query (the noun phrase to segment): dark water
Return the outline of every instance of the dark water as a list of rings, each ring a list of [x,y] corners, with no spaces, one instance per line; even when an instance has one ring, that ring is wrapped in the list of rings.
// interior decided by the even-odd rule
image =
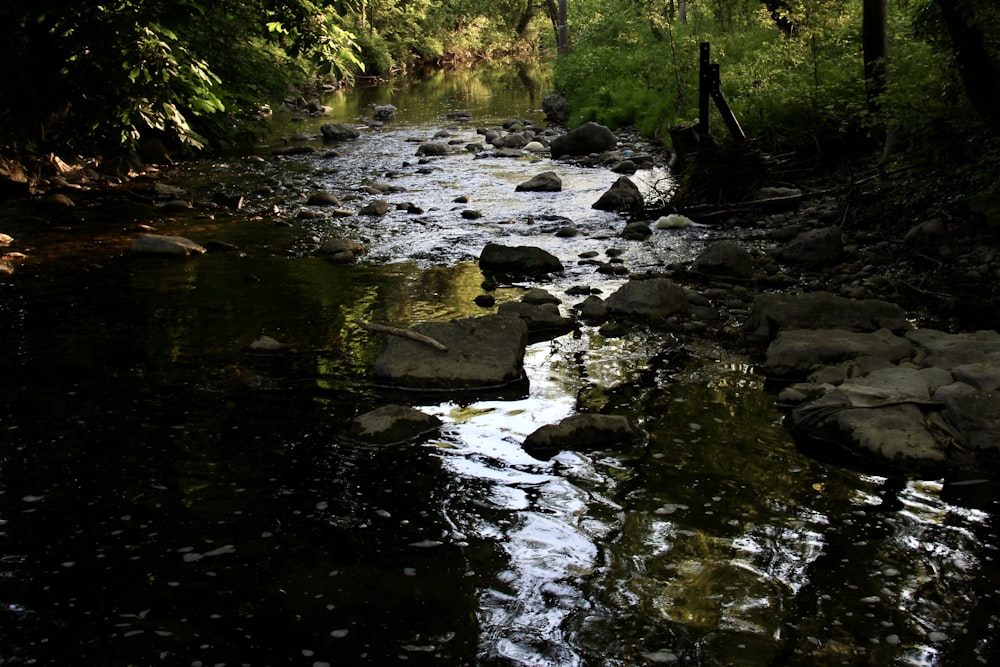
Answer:
[[[76,209],[62,215],[11,204],[0,213],[0,227],[27,256],[0,286],[0,665],[302,665],[409,664],[488,665],[970,665],[997,659],[1000,581],[996,480],[900,480],[850,470],[800,454],[783,429],[773,394],[745,357],[713,342],[641,329],[611,340],[591,328],[528,348],[529,395],[503,400],[411,399],[447,423],[439,435],[419,445],[363,448],[343,438],[346,421],[386,400],[365,383],[382,341],[358,326],[358,319],[402,325],[487,313],[471,303],[484,280],[474,261],[486,241],[543,246],[563,258],[567,273],[541,285],[572,305],[565,289],[583,283],[609,292],[622,282],[575,263],[579,253],[617,248],[629,268],[643,270],[689,258],[712,237],[705,230],[661,231],[644,244],[619,240],[620,219],[589,207],[615,176],[548,162],[446,157],[421,173],[411,141],[450,126],[455,137],[473,139],[476,131],[439,118],[446,111],[469,108],[480,126],[515,116],[540,119],[538,99],[548,91],[544,72],[502,69],[438,74],[427,82],[339,93],[328,101],[335,121],[354,122],[375,102],[397,105],[399,120],[326,157],[316,154],[261,163],[241,156],[175,168],[168,181],[199,198],[236,190],[248,194],[243,211],[204,208],[174,213],[120,198],[80,198]],[[649,437],[625,450],[560,454],[548,463],[527,457],[519,443],[536,428],[582,410],[628,415]],[[324,190],[365,203],[362,182],[388,179],[403,190],[387,198],[416,203],[425,214],[392,213],[382,219],[303,220],[296,217],[308,193]],[[139,223],[195,240],[225,240],[241,249],[178,262],[133,258],[125,251]],[[364,239],[372,249],[364,264],[341,268],[311,256],[328,235]],[[513,193],[513,185],[546,168],[559,171],[565,191],[528,197]],[[250,355],[245,347],[264,334],[295,348],[278,357]],[[315,135],[324,119],[293,121],[278,114],[278,135]],[[452,199],[466,193],[485,218],[463,221]],[[583,231],[576,239],[555,238],[561,215]],[[498,289],[497,301],[519,299],[526,285]],[[663,174],[653,173],[643,187],[663,188]]]

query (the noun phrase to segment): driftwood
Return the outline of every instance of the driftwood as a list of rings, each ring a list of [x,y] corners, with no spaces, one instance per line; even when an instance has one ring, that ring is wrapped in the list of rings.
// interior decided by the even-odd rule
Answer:
[[[411,330],[371,323],[359,319],[358,323],[362,328],[368,331],[382,333],[407,338],[430,346],[441,351],[448,351],[447,347],[435,339]]]

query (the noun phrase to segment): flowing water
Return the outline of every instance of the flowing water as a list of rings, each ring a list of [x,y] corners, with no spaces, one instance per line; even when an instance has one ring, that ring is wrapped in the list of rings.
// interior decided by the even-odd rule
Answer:
[[[503,400],[411,398],[412,405],[445,421],[442,432],[419,445],[359,446],[342,437],[348,420],[385,400],[364,383],[382,341],[356,324],[361,319],[403,326],[489,312],[473,304],[484,280],[474,261],[485,242],[542,246],[562,259],[567,272],[539,285],[573,305],[565,290],[580,283],[609,293],[624,281],[577,262],[581,252],[617,250],[632,271],[688,260],[718,231],[660,231],[647,243],[620,240],[621,218],[589,208],[617,176],[538,158],[475,158],[467,152],[420,164],[413,143],[445,128],[461,142],[476,140],[475,128],[517,117],[538,121],[548,79],[533,68],[485,68],[330,95],[330,117],[309,120],[279,111],[274,120],[278,136],[321,148],[312,154],[263,161],[244,155],[174,167],[166,180],[198,199],[245,192],[244,210],[152,208],[125,197],[101,196],[60,214],[12,204],[0,212],[0,227],[27,256],[0,289],[0,664],[69,665],[833,665],[967,665],[997,660],[1000,585],[997,480],[906,480],[851,470],[801,454],[782,427],[774,392],[743,355],[711,341],[638,328],[619,338],[605,338],[593,327],[527,348],[529,392]],[[582,410],[627,415],[648,437],[629,447],[533,460],[519,445],[531,431]],[[393,210],[385,218],[299,219],[307,194],[334,191],[354,209],[371,199],[361,185],[384,180],[397,187],[387,198],[423,209],[419,214]],[[201,242],[221,240],[240,249],[176,262],[129,257],[126,248],[142,223]],[[398,106],[397,120],[329,153],[314,138],[322,121],[358,122],[374,103]],[[364,240],[371,252],[358,266],[335,266],[312,255],[321,240],[336,235]],[[564,179],[561,193],[514,193],[514,185],[548,168]],[[245,348],[263,334],[292,346],[289,354],[257,357]],[[668,175],[655,170],[636,176],[651,193],[670,187]],[[485,217],[466,221],[453,200],[462,194]],[[498,302],[520,298],[526,284],[496,289]],[[441,115],[460,109],[474,112],[472,124],[459,125]],[[582,234],[566,239],[554,234],[568,219]],[[284,143],[278,139],[256,150],[262,156]]]

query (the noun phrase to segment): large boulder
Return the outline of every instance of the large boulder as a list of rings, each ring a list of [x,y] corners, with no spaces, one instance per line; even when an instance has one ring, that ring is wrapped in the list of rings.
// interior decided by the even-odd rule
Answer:
[[[808,231],[796,237],[786,245],[779,248],[773,253],[779,261],[808,268],[812,268],[836,262],[842,259],[844,251],[842,233],[839,227],[832,226],[826,228]]]
[[[955,467],[992,469],[1000,465],[1000,336],[994,332],[955,334],[919,329],[907,333],[905,339],[893,337],[884,330],[875,334],[850,334],[856,338],[878,336],[890,341],[864,353],[883,354],[880,368],[863,370],[856,376],[843,377],[835,384],[796,385],[802,398],[789,416],[789,426],[799,441],[808,444],[814,451],[840,448],[866,460],[897,469],[940,476],[946,469]],[[837,332],[797,332],[781,333],[774,343],[806,333],[816,338],[799,340],[803,348],[825,345],[820,339],[838,339]],[[904,351],[900,339],[913,346],[913,353],[894,366],[890,361]],[[812,378],[835,376],[821,369]],[[814,350],[802,356],[815,358],[822,350]]]
[[[975,364],[988,364],[1000,367],[1000,335],[995,331],[982,331],[970,333],[950,334],[932,329],[916,329],[907,333],[906,337],[924,350],[925,356],[923,365],[948,369]]]
[[[754,270],[753,260],[744,247],[735,241],[727,240],[721,240],[710,244],[694,262],[691,269],[695,272],[716,278],[725,279],[747,280],[752,278]]]
[[[522,446],[529,455],[541,460],[546,460],[563,450],[588,451],[611,448],[636,441],[641,437],[641,433],[632,426],[627,417],[616,415],[606,415],[589,413],[570,416],[555,424],[542,426],[527,437]]]
[[[441,419],[406,406],[392,404],[384,406],[358,416],[350,421],[348,433],[351,438],[369,444],[384,445],[399,444],[416,440],[439,429],[442,424]]]
[[[558,258],[544,250],[533,246],[506,246],[490,242],[482,250],[479,260],[480,267],[483,271],[514,274],[519,275],[537,275],[563,271],[564,267]]]
[[[915,350],[911,342],[885,329],[869,333],[825,329],[821,330],[793,330],[780,332],[767,348],[764,371],[769,377],[786,380],[801,380],[817,369],[864,357],[880,359],[893,364],[912,355]]]
[[[528,336],[528,325],[519,318],[494,315],[446,322],[430,322],[415,326],[411,331],[439,342],[447,350],[441,350],[424,342],[406,337],[394,335],[387,336],[373,370],[374,381],[395,388],[432,391],[449,390],[496,390],[524,381],[523,358]]]
[[[377,121],[386,122],[394,119],[398,110],[393,104],[386,104],[384,105],[376,105],[373,109],[373,116]]]
[[[360,131],[353,126],[340,123],[330,122],[322,125],[320,129],[324,139],[328,141],[346,141],[360,137]]]
[[[609,314],[636,317],[652,320],[661,320],[688,310],[689,306],[688,296],[682,287],[667,278],[654,278],[641,280],[629,280],[605,300],[604,304]]]
[[[627,176],[621,176],[591,207],[595,209],[609,211],[634,211],[644,208],[644,199],[640,190]]]
[[[203,254],[207,251],[204,247],[184,237],[152,234],[142,234],[132,241],[131,252],[137,255],[170,256],[184,257]]]
[[[569,105],[566,99],[559,94],[553,93],[542,99],[542,109],[545,114],[545,118],[548,122],[561,125],[567,122],[569,115]]]
[[[572,156],[582,156],[612,150],[617,146],[617,138],[609,128],[593,122],[587,122],[552,140],[550,144],[551,153],[553,157]]]
[[[837,296],[827,292],[816,292],[801,295],[785,294],[760,294],[755,297],[751,312],[742,329],[751,335],[772,338],[780,331],[806,329],[839,329],[851,331],[868,332],[885,328],[898,333],[910,330],[912,326],[899,306],[891,303],[877,300],[855,300]]]

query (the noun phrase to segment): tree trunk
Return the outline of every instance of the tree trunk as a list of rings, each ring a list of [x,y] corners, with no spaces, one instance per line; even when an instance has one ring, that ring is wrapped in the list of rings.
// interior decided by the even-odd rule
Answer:
[[[568,52],[570,47],[568,27],[567,8],[567,0],[546,0],[546,6],[555,31],[557,53],[562,54]]]
[[[970,0],[937,0],[945,24],[951,38],[956,64],[965,91],[974,109],[987,124],[995,131],[1000,131],[1000,63],[993,59],[987,49],[981,24],[977,21],[975,3]]]
[[[885,90],[888,78],[888,0],[864,0],[862,20],[862,40],[866,97],[869,112],[873,114],[878,112],[879,108],[878,98]]]

